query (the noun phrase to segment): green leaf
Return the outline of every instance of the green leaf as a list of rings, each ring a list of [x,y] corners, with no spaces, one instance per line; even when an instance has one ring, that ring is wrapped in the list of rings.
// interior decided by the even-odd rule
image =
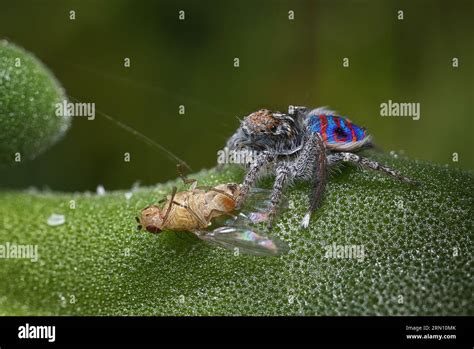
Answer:
[[[0,164],[11,163],[25,159],[32,159],[60,139],[71,123],[70,117],[59,116],[55,114],[55,105],[65,100],[64,91],[52,74],[38,59],[21,48],[4,40],[0,40]]]
[[[170,192],[173,185],[184,186],[178,181],[136,190],[128,200],[123,191],[111,192],[101,196],[89,193],[3,192],[0,196],[0,244],[38,244],[38,261],[19,259],[0,259],[0,313],[6,315],[94,314],[105,315],[292,315],[300,314],[333,315],[473,315],[472,251],[473,177],[471,172],[370,153],[368,155],[422,182],[421,187],[413,188],[376,173],[359,170],[347,166],[331,177],[323,204],[312,218],[309,231],[300,229],[300,223],[306,210],[309,185],[301,184],[287,190],[290,207],[282,213],[273,233],[289,244],[290,253],[280,257],[235,256],[232,252],[210,246],[185,233],[165,232],[159,235],[136,231],[135,218],[143,207],[156,202]],[[242,171],[228,168],[221,172],[210,170],[189,176],[207,185],[242,181]],[[329,258],[327,246],[359,246],[358,258]],[[65,223],[57,226],[47,225],[47,218],[53,213],[65,215]],[[272,182],[266,181],[261,185],[268,186]]]

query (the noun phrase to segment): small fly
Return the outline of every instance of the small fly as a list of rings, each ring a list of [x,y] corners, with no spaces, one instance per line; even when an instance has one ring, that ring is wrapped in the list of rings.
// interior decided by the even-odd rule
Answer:
[[[197,186],[197,180],[187,179],[181,175],[183,181],[187,184],[191,183],[189,190],[177,192],[177,188],[173,187],[172,194],[162,201],[163,206],[151,205],[142,210],[140,218],[136,217],[139,229],[145,228],[148,232],[159,233],[165,230],[192,233],[200,239],[219,246],[246,254],[264,256],[275,256],[287,252],[287,245],[278,239],[264,235],[255,228],[255,224],[269,219],[266,212],[269,201],[265,199],[270,192],[264,189],[256,188],[249,194],[249,200],[247,207],[251,204],[253,213],[236,212],[236,200],[240,193],[241,185],[234,183],[220,184],[213,187]],[[223,225],[212,230],[208,230],[215,220],[222,217],[228,218]]]

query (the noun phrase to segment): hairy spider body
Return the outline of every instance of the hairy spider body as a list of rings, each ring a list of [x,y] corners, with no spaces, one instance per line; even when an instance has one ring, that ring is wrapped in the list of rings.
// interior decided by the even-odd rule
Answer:
[[[335,112],[323,107],[309,110],[305,107],[290,107],[288,113],[275,112],[265,109],[252,113],[243,119],[239,128],[227,142],[227,149],[234,151],[246,150],[255,151],[256,155],[253,162],[245,164],[247,172],[241,187],[240,194],[237,200],[237,208],[242,205],[250,189],[259,178],[273,174],[275,178],[269,211],[269,227],[272,224],[285,187],[296,181],[311,181],[312,185],[308,211],[303,220],[302,226],[306,228],[309,224],[311,215],[321,202],[327,180],[328,168],[345,161],[360,165],[365,168],[382,172],[404,182],[414,184],[415,182],[396,171],[369,159],[359,156],[354,153],[371,146],[371,138],[363,128],[353,123],[348,119],[339,115]]]

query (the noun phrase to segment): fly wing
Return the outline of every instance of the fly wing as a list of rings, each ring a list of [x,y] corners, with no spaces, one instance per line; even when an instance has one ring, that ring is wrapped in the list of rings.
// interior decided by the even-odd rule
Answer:
[[[252,188],[249,193],[241,213],[249,219],[253,223],[258,223],[267,221],[269,217],[268,216],[269,209],[271,205],[271,195],[273,191],[272,189]],[[288,208],[288,200],[283,194],[281,201],[278,211]]]
[[[240,212],[238,215],[228,219],[224,224],[228,226],[238,226],[243,227],[259,223],[268,221],[269,216],[267,211],[255,211],[246,213]]]
[[[230,219],[229,215],[225,216],[217,217],[212,221],[215,226],[237,226],[241,227],[246,226],[250,226],[258,223],[267,222],[269,218],[269,210],[271,203],[271,196],[272,190],[270,189],[256,188],[251,188],[244,205],[241,211],[234,213]],[[278,209],[277,213],[281,212],[284,209],[288,208],[288,201],[286,197],[282,195],[281,203]]]
[[[250,208],[254,207],[261,208],[268,208],[271,198],[271,194],[273,193],[273,189],[266,189],[264,188],[252,187],[248,195],[244,206],[248,206]],[[288,200],[286,196],[282,196],[281,203],[281,207],[287,208],[288,204]]]
[[[259,233],[254,229],[242,226],[223,226],[211,231],[199,231],[195,233],[199,238],[210,243],[232,250],[238,249],[239,253],[260,256],[275,256],[283,254],[288,251],[288,246],[282,241],[276,238],[271,238]]]

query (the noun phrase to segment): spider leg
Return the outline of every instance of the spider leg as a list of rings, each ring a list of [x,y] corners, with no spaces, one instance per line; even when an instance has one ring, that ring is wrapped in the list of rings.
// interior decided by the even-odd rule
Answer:
[[[288,180],[290,172],[291,171],[288,165],[284,163],[280,163],[276,169],[276,176],[271,197],[271,200],[268,212],[268,228],[270,229],[273,225],[274,220],[276,216],[277,211],[282,198],[283,190]]]
[[[240,190],[240,194],[236,201],[236,210],[240,209],[243,204],[250,189],[259,177],[260,174],[265,165],[273,160],[273,156],[268,152],[260,152],[257,156],[254,162],[250,165],[250,169],[247,172]]]
[[[365,168],[381,172],[391,177],[406,183],[414,185],[420,184],[418,182],[411,179],[403,175],[399,172],[395,170],[385,166],[377,162],[353,153],[345,152],[342,152],[329,155],[328,158],[329,166],[341,161],[351,162],[359,165]]]
[[[306,169],[300,172],[305,173],[310,170],[309,174],[305,174],[312,180],[312,188],[311,192],[308,212],[305,215],[302,222],[302,227],[307,229],[312,214],[318,207],[320,205],[327,182],[327,158],[324,143],[318,133],[312,133],[309,140],[306,143],[303,151],[298,160],[297,167],[299,168],[305,165]]]

